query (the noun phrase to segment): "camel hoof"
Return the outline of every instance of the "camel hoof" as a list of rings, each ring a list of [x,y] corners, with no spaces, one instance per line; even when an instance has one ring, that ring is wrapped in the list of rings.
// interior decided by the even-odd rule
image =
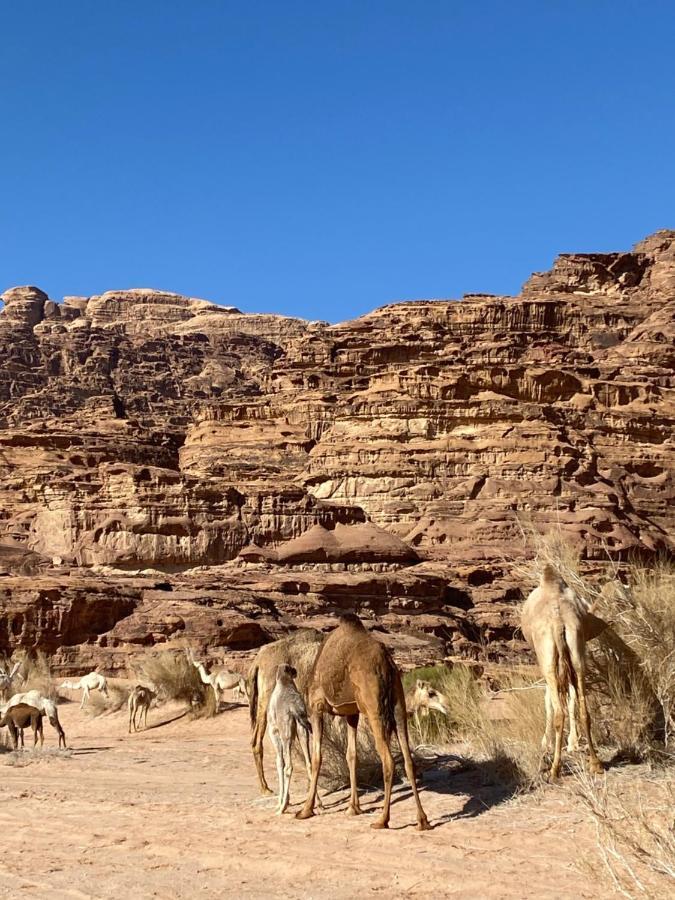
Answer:
[[[261,796],[266,796],[273,795],[274,793],[269,787],[265,786],[266,787],[261,787]]]
[[[360,807],[351,805],[348,807],[347,814],[350,816],[356,816],[361,814],[361,810]]]
[[[431,825],[425,815],[423,818],[418,821],[417,830],[424,831],[431,830]]]
[[[371,829],[378,830],[384,829],[388,829],[388,822],[384,821],[380,819],[370,825]]]
[[[314,816],[314,812],[311,810],[302,809],[295,814],[295,818],[301,820],[310,818]]]
[[[594,759],[589,761],[589,770],[592,774],[599,775],[604,773],[605,769],[603,764],[598,759]]]

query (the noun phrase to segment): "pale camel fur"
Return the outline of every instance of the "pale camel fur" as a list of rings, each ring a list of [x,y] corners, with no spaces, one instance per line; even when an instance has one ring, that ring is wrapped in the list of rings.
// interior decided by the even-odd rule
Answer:
[[[138,731],[142,719],[144,723],[144,728],[147,728],[147,719],[148,711],[152,703],[157,697],[157,691],[143,685],[136,685],[129,695],[127,703],[129,712],[129,725],[128,730],[130,734],[132,731]]]
[[[406,691],[405,700],[408,717],[414,717],[415,723],[418,729],[420,728],[420,717],[425,718],[433,710],[447,716],[450,711],[446,696],[441,692],[436,690],[429,681],[417,679],[413,688]]]
[[[59,748],[66,749],[67,745],[66,736],[59,719],[57,707],[54,701],[41,695],[36,689],[31,691],[15,694],[6,705],[6,709],[23,704],[38,709],[42,715],[47,717],[50,723],[57,733],[58,737]],[[21,732],[21,739],[23,745],[23,735]]]
[[[286,664],[277,666],[276,683],[271,696],[268,709],[268,725],[270,737],[275,745],[279,787],[277,814],[281,815],[288,808],[290,783],[293,771],[292,744],[297,734],[304,757],[309,778],[311,778],[311,764],[309,746],[309,737],[311,729],[304,700],[293,679],[297,673],[295,668]]]
[[[21,662],[16,662],[10,670],[8,666],[6,670],[0,666],[0,698],[2,702],[6,702],[13,686],[13,682],[18,675],[18,671],[21,665]]]
[[[197,670],[203,684],[210,685],[214,692],[215,697],[216,709],[218,709],[220,705],[222,693],[226,690],[233,690],[233,700],[235,692],[239,698],[245,690],[245,680],[241,673],[235,672],[225,669],[217,669],[210,673],[206,669],[202,663],[194,659],[192,653],[188,650],[188,658],[192,664]]]
[[[276,673],[279,665],[286,664],[293,666],[296,670],[295,682],[301,694],[306,697],[307,687],[312,668],[323,638],[321,633],[312,629],[303,629],[277,641],[262,647],[258,652],[249,671],[246,683],[251,723],[251,744],[262,795],[272,793],[265,779],[263,760],[263,746],[267,725],[267,719],[269,702],[276,683]]]
[[[592,738],[585,679],[586,662],[585,653],[586,642],[603,630],[605,623],[593,615],[550,565],[546,565],[537,588],[530,593],[521,610],[521,625],[524,636],[534,651],[546,683],[546,729],[542,744],[543,749],[547,749],[554,735],[554,749],[550,772],[550,778],[560,777],[562,746],[566,710],[569,714],[570,726],[569,749],[577,749],[575,707],[578,700],[581,726],[588,745],[589,769],[596,774],[604,770],[597,756]]]
[[[313,735],[312,758],[312,777],[308,798],[302,810],[295,815],[303,820],[314,815],[314,805],[320,772],[324,713],[347,718],[348,743],[346,756],[350,774],[351,794],[348,812],[353,815],[361,813],[357,788],[357,730],[360,714],[365,715],[373,733],[376,748],[382,762],[385,795],[382,816],[371,828],[388,828],[394,772],[394,763],[390,748],[391,735],[395,732],[404,758],[406,774],[416,802],[418,830],[425,830],[430,827],[418,795],[414,765],[409,745],[404,690],[398,670],[386,648],[369,634],[356,616],[350,614],[341,617],[337,628],[327,636],[321,647],[313,668],[308,691],[308,706]]]
[[[102,675],[96,672],[92,672],[82,677],[77,681],[64,681],[59,687],[59,689],[79,690],[83,691],[80,708],[83,708],[88,699],[92,691],[98,690],[106,697],[108,697],[108,690],[107,679]]]

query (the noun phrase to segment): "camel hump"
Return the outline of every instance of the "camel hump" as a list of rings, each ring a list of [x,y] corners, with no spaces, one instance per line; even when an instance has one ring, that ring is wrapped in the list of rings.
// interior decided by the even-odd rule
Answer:
[[[345,613],[339,616],[339,626],[342,627],[357,630],[363,632],[367,631],[358,616],[353,613]]]

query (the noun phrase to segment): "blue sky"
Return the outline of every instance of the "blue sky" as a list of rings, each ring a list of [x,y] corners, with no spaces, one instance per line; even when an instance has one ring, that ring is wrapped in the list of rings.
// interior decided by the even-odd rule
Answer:
[[[548,268],[557,252],[623,249],[660,227],[675,227],[675,7],[669,2],[614,0],[426,2],[235,2],[121,0],[111,3],[42,0],[2,5],[0,69],[0,290],[17,284],[36,283],[53,297],[140,286],[172,290],[256,311],[271,311],[339,321],[396,299],[457,296],[472,291],[515,293],[532,270]]]

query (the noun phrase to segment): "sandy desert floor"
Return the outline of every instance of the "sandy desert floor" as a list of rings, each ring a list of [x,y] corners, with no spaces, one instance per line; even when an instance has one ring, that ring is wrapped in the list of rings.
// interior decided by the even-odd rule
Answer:
[[[345,898],[358,897],[575,898],[608,896],[574,864],[580,854],[594,859],[592,829],[565,787],[549,787],[535,796],[514,800],[497,786],[485,785],[478,771],[453,772],[456,762],[441,763],[425,774],[422,799],[434,830],[418,834],[409,788],[398,784],[390,831],[372,831],[368,826],[381,798],[377,790],[364,795],[366,814],[355,819],[345,816],[345,791],[325,796],[326,810],[310,821],[298,821],[288,813],[280,819],[273,814],[274,798],[260,799],[249,749],[247,709],[239,705],[210,720],[194,720],[166,707],[151,711],[148,731],[128,737],[124,712],[91,719],[70,702],[59,709],[72,751],[57,753],[54,730],[45,722],[45,749],[41,753],[1,754],[0,767],[2,779],[0,897],[100,898],[275,897]],[[307,783],[303,771],[296,769],[291,800],[302,801]],[[268,749],[265,764],[272,784],[275,760]]]

